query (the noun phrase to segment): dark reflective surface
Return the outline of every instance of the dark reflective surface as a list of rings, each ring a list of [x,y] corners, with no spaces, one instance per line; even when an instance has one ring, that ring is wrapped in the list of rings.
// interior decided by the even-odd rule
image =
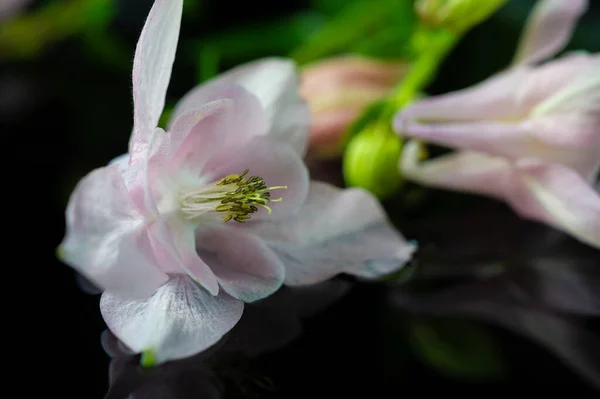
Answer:
[[[208,351],[192,358],[165,364],[146,371],[139,366],[139,357],[127,353],[109,332],[104,335],[104,347],[111,356],[109,398],[150,398],[305,397],[311,395],[349,395],[361,391],[385,397],[409,388],[433,394],[442,389],[463,393],[510,392],[517,386],[545,395],[560,387],[567,387],[575,394],[591,394],[600,387],[600,336],[597,326],[600,253],[554,230],[521,220],[501,204],[477,200],[478,206],[447,216],[435,215],[406,223],[405,234],[425,243],[414,262],[394,281],[370,283],[358,282],[342,277],[317,286],[300,289],[286,288],[260,303],[248,305],[241,321],[224,339]]]

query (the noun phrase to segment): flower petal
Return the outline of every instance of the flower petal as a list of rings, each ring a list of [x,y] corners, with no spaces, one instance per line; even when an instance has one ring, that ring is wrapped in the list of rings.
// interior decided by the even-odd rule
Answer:
[[[187,274],[209,292],[213,295],[217,295],[219,291],[218,283],[217,279],[209,267],[200,257],[196,251],[194,234],[195,226],[186,223],[179,220],[177,216],[163,217],[152,224],[150,231],[150,238],[156,254],[156,258],[160,263],[161,269],[168,273],[178,273]]]
[[[360,189],[350,189],[342,190],[321,182],[311,182],[309,197],[295,217],[279,222],[266,221],[245,226],[264,240],[268,247],[272,249],[286,265],[286,285],[301,285],[317,283],[328,279],[340,273],[347,273],[368,278],[376,278],[400,269],[411,257],[416,247],[406,242],[403,238],[387,221],[384,211],[374,197],[367,192]]]
[[[159,288],[152,297],[141,301],[126,300],[108,293],[102,295],[100,306],[103,317],[111,331],[125,344],[135,352],[148,352],[152,354],[156,364],[191,356],[208,348],[220,340],[239,320],[243,311],[243,302],[234,299],[225,294],[214,297],[186,276],[177,276]]]
[[[106,290],[128,297],[142,297],[150,295],[156,288],[167,281],[167,276],[155,266],[153,253],[142,215],[130,198],[120,172],[118,163],[94,170],[82,179],[74,191],[67,207],[66,213],[67,233],[58,251],[61,259],[80,272],[96,285]]]
[[[516,167],[523,175],[525,189],[520,193],[514,190],[509,200],[521,214],[550,224],[569,233],[583,242],[596,247],[600,247],[600,196],[594,189],[591,184],[574,171],[562,165],[524,159],[516,163]]]
[[[533,124],[508,122],[504,123],[483,121],[481,122],[453,123],[429,125],[413,123],[405,126],[403,131],[405,135],[433,143],[459,149],[485,153],[514,159],[524,156],[538,156],[548,159],[560,160],[564,152],[559,148],[554,148],[544,144],[532,137]]]
[[[177,116],[172,125],[170,133],[170,149],[172,160],[170,168],[177,169],[182,166],[189,171],[199,174],[206,163],[213,154],[227,147],[237,146],[244,143],[254,137],[262,135],[268,130],[266,116],[257,98],[241,86],[237,85],[230,85],[208,93],[206,97],[207,102],[199,108],[190,110]]]
[[[539,0],[535,6],[530,15],[527,22],[517,51],[515,57],[514,63],[521,64],[533,64],[544,60],[551,57],[564,48],[569,41],[577,23],[582,14],[587,10],[588,4],[588,0]]]
[[[269,122],[270,130],[261,133],[283,141],[294,148],[301,156],[305,153],[308,142],[310,123],[310,113],[308,107],[298,95],[298,76],[295,64],[290,60],[279,58],[267,58],[236,67],[214,79],[197,87],[184,96],[174,111],[174,118],[205,103],[206,92],[212,90],[213,86],[234,83],[240,84],[253,94],[257,96],[265,111]]]
[[[557,92],[538,105],[531,114],[535,127],[531,130],[535,136],[548,144],[568,148],[583,149],[600,145],[600,73],[600,55],[589,56],[589,70],[581,70],[581,76],[575,79],[567,86]],[[595,152],[595,159],[599,156],[600,150]]]
[[[179,35],[183,5],[183,0],[156,0],[149,14],[137,44],[134,61],[133,72],[134,122],[134,130],[131,137],[129,151],[134,163],[139,157],[143,158],[149,144],[149,137],[158,124],[164,106],[167,88],[170,80]]]
[[[272,215],[268,215],[266,210],[261,208],[257,213],[253,214],[251,221],[255,221],[264,217],[271,218],[275,217],[279,218],[294,213],[304,202],[307,196],[309,183],[308,171],[299,155],[290,147],[282,142],[264,137],[257,137],[240,146],[228,148],[215,155],[206,166],[205,172],[214,182],[230,174],[241,174],[244,170],[249,169],[248,176],[259,176],[263,178],[267,187],[287,185],[287,189],[279,189],[271,191],[271,198],[283,198],[282,202],[270,203],[267,205],[272,208]]]
[[[196,247],[199,255],[210,267],[217,277],[220,285],[227,293],[237,299],[247,302],[252,302],[267,297],[279,289],[283,283],[285,271],[284,266],[274,253],[259,239],[232,228],[220,227],[213,227],[208,229],[198,229],[196,233]]]
[[[394,121],[394,129],[399,133],[404,132],[404,125],[413,121],[431,122],[452,121],[470,121],[496,119],[512,119],[523,116],[528,110],[523,110],[522,103],[515,100],[517,88],[522,87],[531,77],[531,72],[529,68],[520,67],[512,69],[495,75],[480,83],[471,87],[442,95],[426,98],[408,106],[396,114]]]
[[[498,198],[503,198],[509,180],[512,176],[510,164],[505,159],[493,157],[480,153],[465,151],[459,151],[420,163],[418,158],[422,148],[419,143],[411,140],[405,144],[402,155],[400,167],[404,176],[413,181],[429,186],[466,192],[487,195]]]

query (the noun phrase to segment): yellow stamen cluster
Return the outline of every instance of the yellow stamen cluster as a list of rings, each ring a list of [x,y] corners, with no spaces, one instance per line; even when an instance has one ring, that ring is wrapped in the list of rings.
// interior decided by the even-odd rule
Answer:
[[[266,203],[273,202],[280,202],[283,198],[272,199],[270,190],[281,189],[287,189],[287,186],[277,186],[267,187],[263,179],[258,176],[245,177],[250,172],[247,168],[241,175],[233,174],[221,179],[210,187],[188,190],[180,194],[179,198],[181,210],[187,219],[194,219],[211,210],[224,214],[223,221],[227,222],[233,220],[242,223],[251,218],[251,214],[257,212],[260,207],[265,208],[270,215],[272,210]]]

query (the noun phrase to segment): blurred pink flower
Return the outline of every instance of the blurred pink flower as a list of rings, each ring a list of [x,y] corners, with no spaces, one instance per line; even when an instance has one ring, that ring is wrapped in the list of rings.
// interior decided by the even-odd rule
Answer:
[[[540,65],[532,65],[562,49],[567,42],[578,18],[586,9],[587,1],[544,0],[538,3],[528,22],[513,66],[473,87],[420,101],[399,112],[395,120],[395,128],[401,134],[418,139],[459,149],[454,153],[419,163],[420,144],[413,140],[406,145],[400,165],[406,177],[427,185],[487,195],[507,202],[523,217],[544,222],[564,231],[593,246],[600,247],[600,197],[594,188],[600,166],[600,54],[573,53]]]
[[[148,364],[194,355],[215,343],[239,321],[244,303],[262,299],[286,284],[297,285],[316,283],[343,272],[367,278],[378,277],[399,269],[411,256],[414,249],[389,224],[377,200],[362,190],[341,190],[322,183],[310,182],[303,160],[308,139],[309,110],[297,95],[297,77],[293,63],[283,59],[268,59],[241,66],[189,92],[176,107],[166,132],[156,126],[163,109],[177,46],[183,0],[156,0],[141,34],[135,54],[133,73],[134,125],[128,153],[83,178],[72,195],[67,208],[67,233],[58,251],[61,258],[104,290],[100,306],[109,329],[135,352],[145,352]]]
[[[302,70],[300,89],[300,94],[307,102],[310,108],[312,116],[309,151],[312,157],[321,159],[336,158],[341,156],[342,150],[343,135],[346,129],[365,109],[370,104],[385,97],[401,79],[407,68],[407,64],[403,62],[384,61],[355,56],[341,56],[314,63]]]

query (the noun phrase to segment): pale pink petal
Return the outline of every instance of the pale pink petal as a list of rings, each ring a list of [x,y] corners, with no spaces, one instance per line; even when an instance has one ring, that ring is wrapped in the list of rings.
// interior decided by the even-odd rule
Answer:
[[[255,221],[261,218],[278,218],[295,213],[304,202],[308,193],[309,180],[308,171],[300,156],[290,147],[282,142],[264,137],[257,137],[237,147],[228,148],[215,155],[206,166],[205,172],[214,182],[230,174],[240,174],[247,169],[249,170],[248,176],[261,176],[268,187],[279,186],[287,186],[287,189],[270,190],[272,199],[283,198],[281,202],[271,203],[267,205],[272,208],[272,214],[268,215],[267,211],[261,208],[252,217],[251,221]]]
[[[213,227],[205,229],[199,228],[196,233],[196,246],[198,253],[216,275],[222,289],[235,298],[247,302],[251,302],[262,299],[272,294],[280,288],[284,281],[285,267],[278,258],[260,239],[244,233],[236,229],[223,227]]]
[[[454,121],[467,121],[514,118],[524,116],[528,110],[523,108],[522,104],[515,99],[517,88],[522,87],[531,77],[531,72],[529,68],[513,68],[513,69],[500,73],[472,87],[446,94],[423,99],[410,105],[395,115],[394,122],[394,127],[397,132],[403,133],[405,124],[414,121],[431,122]]]
[[[478,122],[435,124],[428,125],[412,123],[405,125],[403,131],[406,136],[449,147],[478,152],[484,152],[491,155],[513,158],[530,155],[536,155],[552,159],[560,157],[561,149],[547,146],[532,137],[531,125],[524,123],[482,121]]]
[[[280,222],[266,221],[245,226],[244,229],[259,236],[280,257],[286,268],[285,284],[290,285],[302,285],[318,283],[341,273],[347,273],[367,278],[377,278],[398,270],[409,260],[416,248],[407,242],[389,223],[381,206],[372,195],[361,189],[348,189],[344,190],[319,182],[311,182],[309,197],[296,216]]]
[[[253,138],[264,134],[267,129],[267,122],[265,114],[257,98],[242,87],[237,85],[232,85],[218,89],[206,98],[211,101],[197,109],[191,110],[179,115],[173,123],[170,133],[170,156],[172,160],[168,168],[176,170],[182,167],[189,173],[200,174],[204,166],[211,156],[225,148],[242,145]]]
[[[137,44],[133,68],[134,125],[134,130],[131,137],[129,152],[132,157],[132,162],[136,162],[138,157],[145,158],[144,154],[147,150],[152,132],[156,128],[164,106],[167,89],[170,79],[178,41],[182,14],[183,0],[155,0]]]
[[[450,93],[421,100],[410,105],[396,114],[394,121],[394,128],[401,135],[406,124],[414,122],[433,123],[437,122],[494,120],[499,121],[525,119],[537,106],[546,101],[559,91],[568,88],[573,81],[584,75],[593,74],[598,68],[598,56],[581,53],[573,53],[536,68],[525,66],[514,67],[497,74],[474,86]]]
[[[525,27],[518,49],[516,53],[514,62],[520,64],[531,64],[539,62],[551,57],[557,53],[565,47],[569,41],[577,23],[582,14],[587,10],[588,4],[588,0],[539,0],[532,11]]]
[[[195,241],[194,234],[195,226],[180,220],[177,215],[162,217],[152,224],[150,231],[150,239],[157,255],[157,260],[161,261],[160,267],[167,273],[177,273],[189,275],[192,279],[198,283],[212,295],[217,295],[219,291],[217,278],[206,263],[200,258],[195,249]]]
[[[59,257],[95,284],[103,289],[128,297],[143,297],[149,295],[159,286],[167,281],[167,276],[156,267],[144,220],[144,216],[131,200],[120,172],[118,163],[92,171],[80,182],[71,196],[66,212],[67,233],[59,249]]]
[[[223,293],[216,297],[210,294],[186,276],[177,276],[159,288],[153,296],[145,300],[126,300],[108,293],[102,295],[100,309],[109,329],[128,347],[137,353],[144,352],[150,353],[155,363],[160,364],[170,360],[185,358],[206,350],[220,340],[239,320],[243,311],[243,302],[234,299]]]
[[[513,191],[509,200],[521,214],[550,224],[569,233],[584,242],[596,247],[600,247],[600,196],[594,189],[591,184],[574,171],[561,165],[525,159],[517,162],[516,166],[523,177],[523,182],[527,195],[516,196]]]
[[[581,149],[600,146],[600,55],[589,58],[589,70],[573,80],[569,85],[555,93],[537,106],[531,113],[533,134],[546,143],[568,149]]]
[[[513,171],[508,161],[480,153],[465,151],[456,152],[425,161],[419,163],[419,156],[421,151],[420,144],[414,141],[409,141],[404,147],[401,159],[401,172],[408,179],[429,186],[440,188],[492,196],[498,198],[502,198],[513,177]]]
[[[220,75],[216,78],[193,89],[181,100],[174,112],[174,118],[205,103],[206,93],[211,91],[215,85],[238,83],[258,97],[267,115],[269,129],[261,133],[283,141],[294,148],[301,156],[305,153],[308,142],[310,123],[310,113],[308,107],[298,94],[298,76],[295,65],[292,61],[281,58],[267,58],[239,66]]]

